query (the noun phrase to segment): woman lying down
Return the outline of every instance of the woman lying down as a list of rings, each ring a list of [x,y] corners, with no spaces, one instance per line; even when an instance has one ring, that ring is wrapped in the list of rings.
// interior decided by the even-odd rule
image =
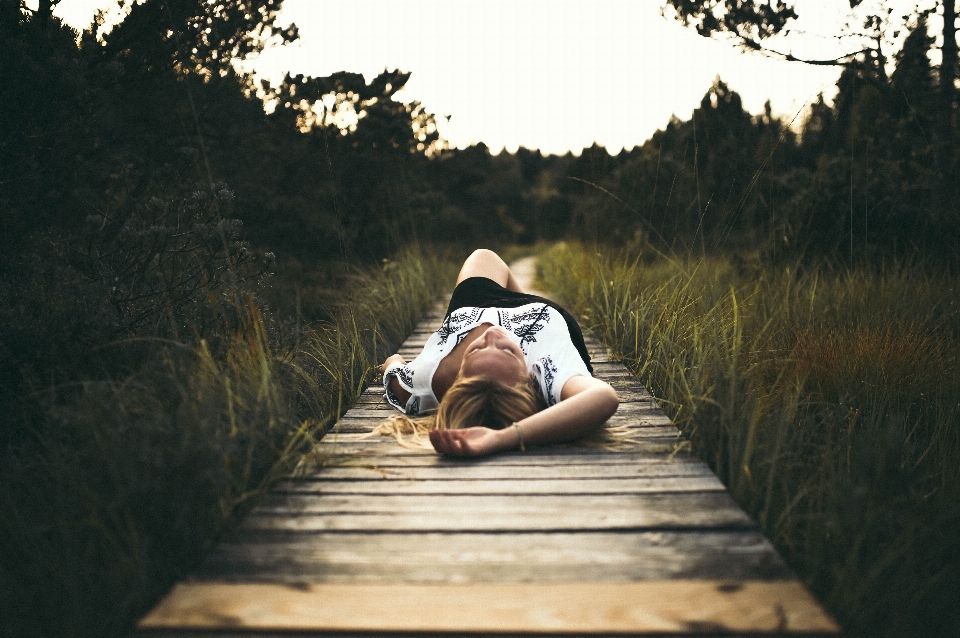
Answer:
[[[617,409],[619,401],[616,391],[608,384],[591,376],[592,369],[580,327],[569,313],[549,300],[525,293],[504,261],[491,250],[476,250],[463,264],[443,324],[428,340],[421,353],[409,364],[397,353],[381,364],[386,399],[404,414],[389,419],[375,430],[382,434],[427,436],[435,451],[448,456],[482,456],[538,444],[570,441],[596,433]]]

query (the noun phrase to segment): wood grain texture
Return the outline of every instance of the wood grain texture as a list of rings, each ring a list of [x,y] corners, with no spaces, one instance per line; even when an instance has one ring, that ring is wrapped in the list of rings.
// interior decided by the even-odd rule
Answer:
[[[428,497],[399,495],[337,495],[271,494],[243,521],[242,528],[248,531],[425,531],[459,532],[637,530],[692,528],[716,529],[725,528],[754,529],[754,523],[725,492],[610,495],[592,495],[578,498],[553,495],[432,495]]]
[[[838,628],[797,581],[739,582],[696,580],[674,580],[621,583],[599,582],[550,583],[392,584],[305,584],[299,585],[203,582],[179,584],[139,625],[141,629],[173,627],[196,629],[236,628],[292,631],[319,630],[339,631],[482,632],[512,633],[559,632],[581,633],[738,632],[835,632]]]
[[[534,494],[581,495],[661,493],[723,491],[726,487],[714,476],[701,476],[687,477],[641,477],[598,479],[535,479],[506,481],[465,479],[461,480],[416,480],[406,481],[362,480],[284,481],[274,488],[273,493],[282,494],[388,494],[407,495]]]
[[[453,481],[467,479],[499,480],[560,479],[573,480],[597,478],[684,477],[696,476],[707,477],[715,476],[703,463],[695,461],[654,461],[619,464],[615,463],[567,464],[557,461],[540,465],[526,464],[502,464],[466,465],[444,464],[443,460],[427,465],[415,465],[416,458],[396,457],[410,464],[375,463],[364,463],[363,459],[351,460],[349,465],[326,467],[315,480],[358,479],[379,479],[385,481],[446,480]],[[422,457],[425,463],[429,463],[431,457]]]
[[[544,446],[470,461],[439,457],[432,449],[408,449],[389,437],[369,435],[395,409],[384,401],[382,385],[372,384],[317,445],[297,475],[280,482],[228,538],[211,551],[191,581],[179,584],[139,625],[139,636],[246,638],[359,636],[604,635],[834,635],[838,630],[707,466],[691,454],[689,445],[644,386],[590,334],[585,339],[596,375],[616,388],[622,403],[606,425],[620,437],[614,450],[575,444]],[[411,361],[441,322],[448,298],[442,298],[398,351]]]
[[[695,532],[499,533],[314,533],[280,534],[270,536],[239,534],[232,541],[220,544],[206,559],[197,576],[201,579],[268,582],[358,582],[366,583],[424,582],[447,583],[480,582],[566,582],[578,580],[618,581],[659,580],[679,578],[761,580],[793,578],[789,570],[760,532],[739,530]]]

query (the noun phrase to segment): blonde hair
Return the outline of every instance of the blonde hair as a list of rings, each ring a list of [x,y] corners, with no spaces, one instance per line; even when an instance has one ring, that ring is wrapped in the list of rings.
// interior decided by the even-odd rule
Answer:
[[[512,386],[482,375],[458,378],[447,391],[434,414],[412,419],[405,415],[394,415],[378,425],[372,434],[393,435],[403,447],[431,448],[427,435],[431,430],[446,429],[457,429],[475,426],[482,426],[494,429],[502,429],[537,412],[545,406],[531,379]]]

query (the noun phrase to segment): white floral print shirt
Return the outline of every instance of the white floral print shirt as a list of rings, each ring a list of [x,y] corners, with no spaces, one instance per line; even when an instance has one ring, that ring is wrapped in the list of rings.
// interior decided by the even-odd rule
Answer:
[[[563,385],[572,377],[578,375],[591,376],[586,366],[572,342],[563,316],[549,305],[537,302],[513,308],[489,308],[463,307],[450,314],[438,330],[431,335],[420,354],[411,362],[404,364],[392,364],[384,373],[385,398],[392,405],[409,416],[428,414],[436,409],[439,403],[432,389],[432,380],[441,360],[474,328],[483,323],[502,326],[523,352],[528,371],[549,407],[559,402]],[[411,395],[404,405],[388,387],[393,377]]]

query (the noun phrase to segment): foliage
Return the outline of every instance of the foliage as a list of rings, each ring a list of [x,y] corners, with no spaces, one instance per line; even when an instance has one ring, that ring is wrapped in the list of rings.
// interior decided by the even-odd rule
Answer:
[[[775,270],[726,257],[662,259],[649,250],[600,254],[575,243],[548,253],[540,262],[545,283],[571,306],[649,387],[698,453],[717,472],[737,501],[747,510],[851,635],[878,636],[955,635],[960,623],[952,598],[960,583],[960,385],[960,332],[955,275],[904,263],[880,273],[795,263]]]
[[[305,133],[283,106],[270,113],[232,63],[255,54],[270,41],[290,41],[297,30],[276,26],[279,0],[135,2],[125,20],[99,42],[88,32],[79,36],[50,16],[48,1],[32,12],[21,2],[0,2],[0,388],[0,504],[7,514],[0,526],[0,632],[4,635],[123,635],[168,586],[193,566],[205,548],[234,523],[278,474],[289,470],[314,439],[353,401],[373,366],[391,352],[453,276],[451,264],[413,251],[398,253],[403,244],[375,203],[402,186],[426,156],[418,144],[435,140],[423,108],[393,101],[406,76],[387,72],[368,86],[356,75],[349,86],[373,93],[357,128],[341,133],[334,122],[315,122]],[[410,199],[394,198],[392,213],[410,211]],[[372,209],[365,222],[352,215]],[[366,181],[345,187],[359,173]],[[382,145],[388,135],[403,143]]]
[[[765,2],[757,2],[753,0],[668,0],[667,4],[673,7],[676,13],[676,17],[686,25],[692,25],[701,36],[710,36],[719,32],[726,32],[736,35],[753,48],[759,47],[758,42],[783,30],[790,22],[798,17],[792,4],[777,0]]]
[[[220,190],[223,183],[236,196],[228,213],[243,222],[259,248],[312,263],[381,259],[405,245],[434,197],[422,177],[428,154],[442,148],[432,116],[417,104],[395,100],[410,74],[388,70],[368,82],[360,75],[340,72],[325,78],[288,77],[277,86],[256,87],[235,65],[273,42],[282,44],[296,38],[296,27],[278,27],[279,0],[235,1],[149,0],[132,4],[128,17],[98,41],[90,31],[80,36],[51,17],[45,18],[7,1],[0,11],[0,106],[4,114],[0,142],[0,178],[4,231],[0,245],[14,247],[26,235],[52,227],[73,234],[81,232],[90,214],[120,225],[154,198],[164,200],[177,193]]]
[[[848,71],[857,66],[868,69],[867,75],[876,76],[886,82],[888,57],[883,50],[884,43],[897,38],[906,26],[909,31],[926,30],[926,17],[939,7],[942,23],[938,85],[939,100],[936,106],[937,136],[935,143],[937,147],[936,170],[939,187],[938,197],[940,206],[957,206],[956,192],[947,192],[956,182],[955,144],[957,91],[955,86],[959,60],[956,33],[956,0],[945,0],[915,4],[910,15],[896,16],[893,8],[881,0],[849,0],[850,18],[837,38],[841,40],[851,38],[861,43],[861,50],[851,52],[831,60],[801,60],[791,53],[785,54],[761,44],[762,40],[778,34],[790,34],[789,23],[799,17],[791,4],[778,0],[770,0],[766,3],[736,0],[667,0],[666,4],[672,7],[676,18],[686,25],[694,25],[700,34],[709,37],[718,33],[730,34],[744,47],[789,60],[821,65],[841,65]],[[859,18],[861,26],[853,24]]]
[[[198,2],[194,0],[149,0],[129,3],[129,13],[121,23],[105,35],[104,52],[108,57],[119,60],[128,71],[137,74],[160,75],[176,69],[185,74],[195,73],[206,77],[225,76],[233,73],[233,64],[256,55],[272,42],[289,43],[299,38],[296,26],[279,27],[276,22],[283,0],[217,0],[213,2]]]
[[[799,58],[790,53],[783,53],[770,47],[768,43],[775,36],[789,37],[801,16],[797,13],[795,3],[781,0],[664,0],[663,13],[696,30],[699,35],[706,37],[729,37],[742,48],[791,61],[817,65],[846,66],[856,62],[867,63],[882,73],[887,59],[882,46],[897,38],[911,17],[924,19],[938,4],[948,11],[952,10],[954,1],[918,3],[913,7],[910,15],[894,15],[895,9],[881,0],[837,0],[840,10],[849,10],[848,18],[841,31],[831,36],[840,41],[854,41],[860,48],[833,59],[817,60]],[[948,18],[943,34],[947,41],[953,30]],[[956,66],[956,49],[950,52],[948,47],[946,58]]]
[[[687,122],[675,118],[639,148],[608,160],[612,165],[593,179],[581,181],[582,189],[574,195],[574,223],[580,236],[619,245],[649,238],[663,251],[762,250],[768,263],[788,262],[805,255],[813,261],[823,258],[878,265],[912,255],[934,255],[948,263],[957,253],[960,208],[960,180],[954,179],[960,158],[960,146],[946,145],[933,134],[939,115],[935,74],[927,55],[933,42],[922,19],[914,26],[897,58],[897,67],[889,78],[866,63],[851,64],[841,73],[832,105],[821,95],[813,104],[799,135],[769,112],[751,116],[743,108],[739,95],[718,78]],[[949,172],[945,176],[941,166],[945,156]]]
[[[19,434],[0,451],[0,504],[6,514],[0,526],[0,538],[5,549],[0,560],[0,596],[3,600],[0,630],[5,635],[123,635],[172,583],[183,577],[217,536],[234,524],[271,482],[292,469],[302,455],[358,396],[378,362],[395,349],[456,273],[454,264],[411,250],[380,268],[359,270],[351,276],[350,294],[342,298],[331,322],[284,329],[240,287],[198,303],[220,319],[219,325],[206,327],[205,338],[182,340],[152,336],[98,344],[93,356],[113,372],[92,376],[87,369],[60,370],[76,375],[68,384],[20,384],[20,399],[5,402],[6,426]],[[158,309],[174,313],[175,300],[164,299]]]

